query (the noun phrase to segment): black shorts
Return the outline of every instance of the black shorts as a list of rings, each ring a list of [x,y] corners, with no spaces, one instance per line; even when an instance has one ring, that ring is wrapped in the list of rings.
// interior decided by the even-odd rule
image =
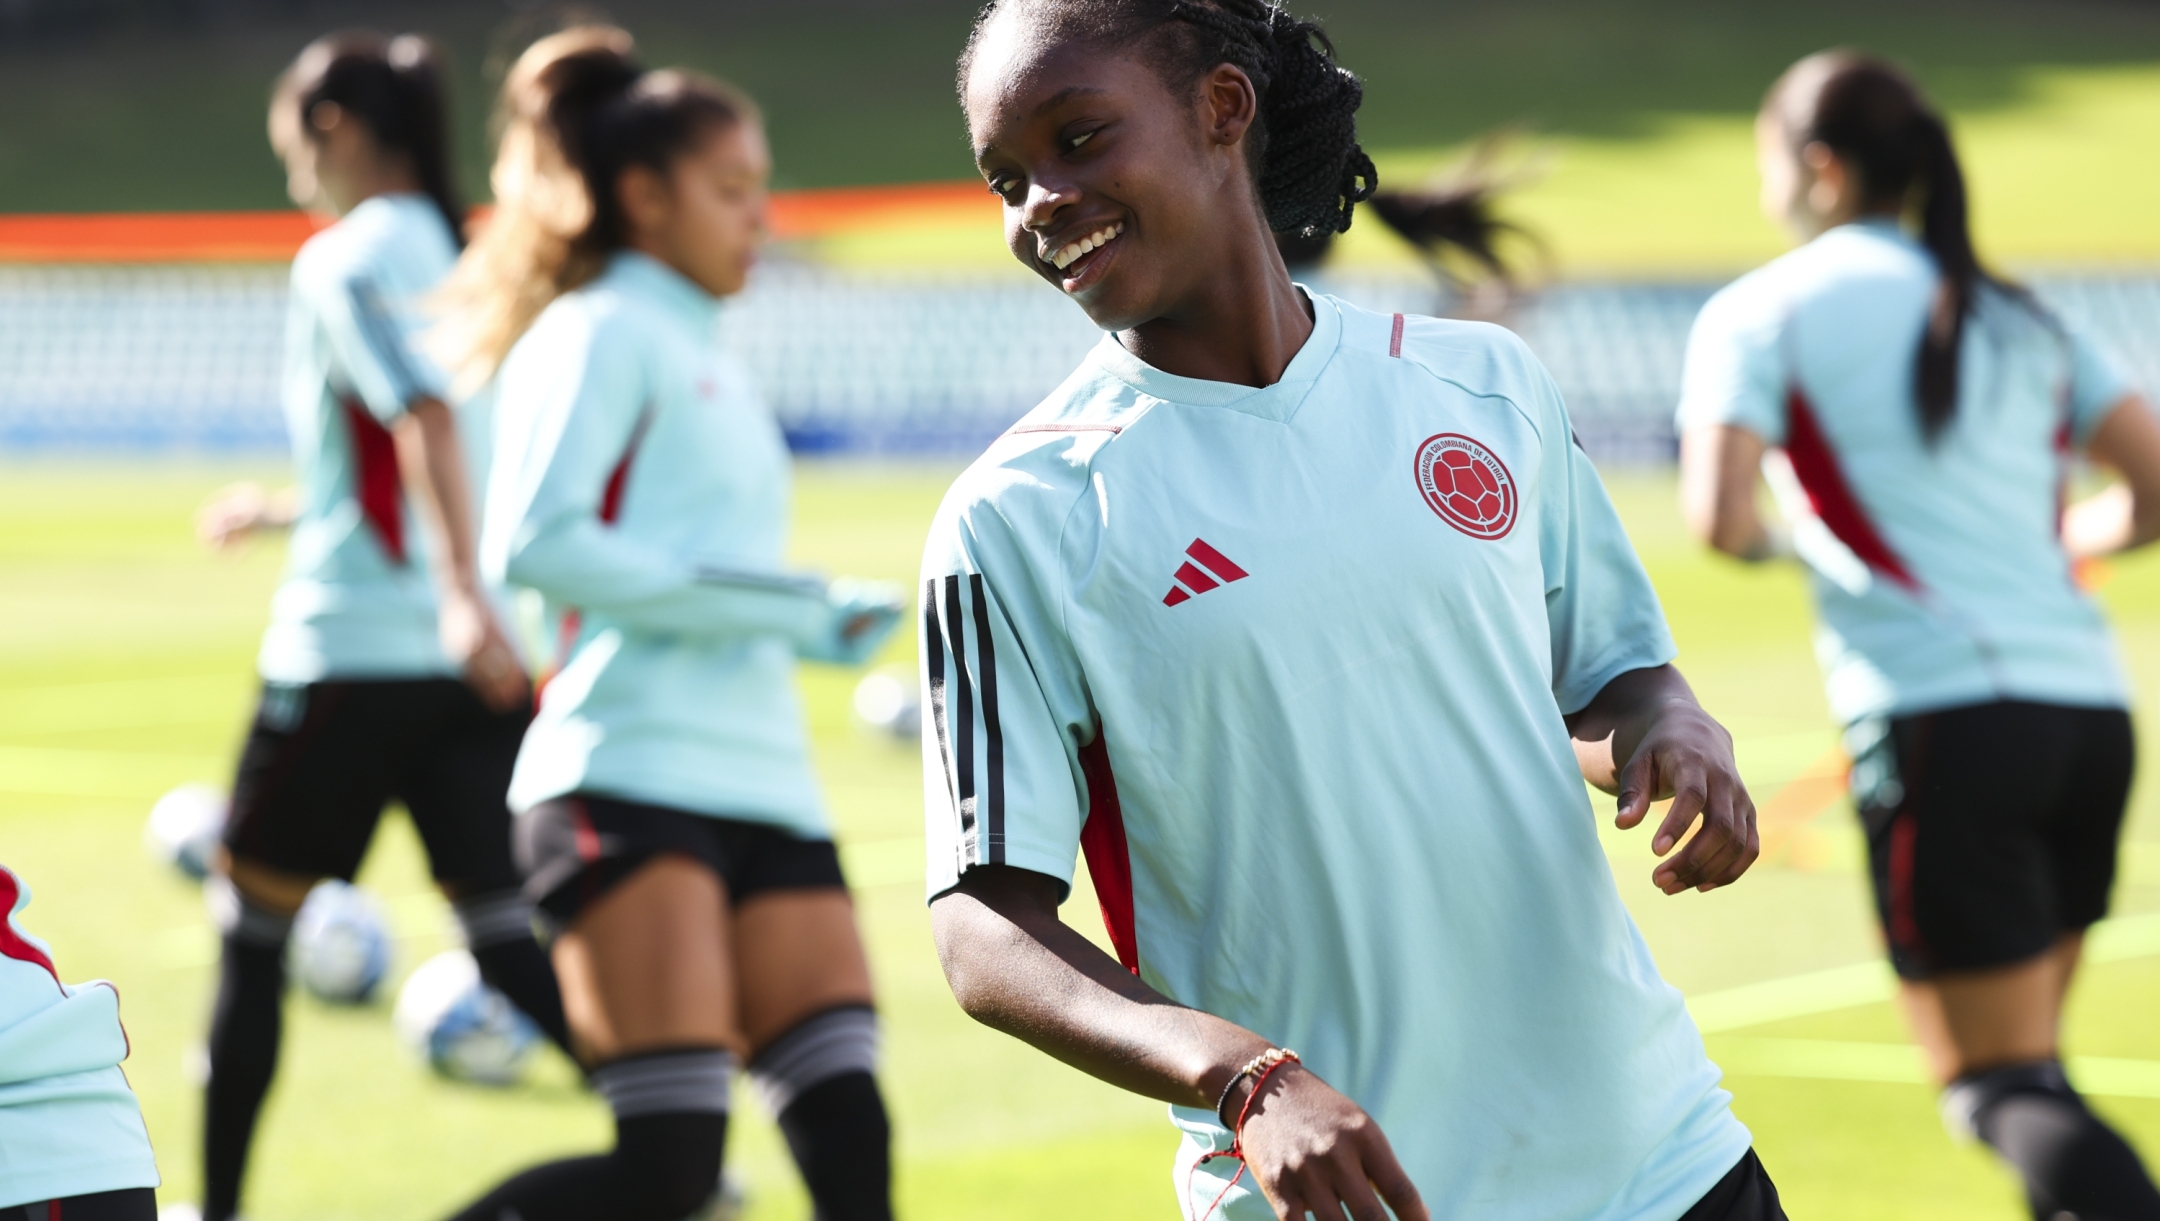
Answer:
[[[2043,953],[2065,933],[2084,930],[2106,913],[2136,750],[2127,712],[2005,701],[1896,718],[1874,730],[1855,726],[1854,742],[1853,791],[1867,834],[1874,891],[1893,966],[1906,979],[2015,964]]]
[[[1678,1221],[1787,1221],[1778,1193],[1753,1148],[1695,1205]]]
[[[546,801],[516,818],[516,859],[526,875],[526,894],[553,929],[565,928],[580,912],[656,856],[673,853],[706,865],[724,882],[731,907],[767,890],[845,888],[838,852],[830,840],[806,840],[767,824],[704,815],[585,793]]]
[[[150,1188],[132,1188],[0,1208],[0,1221],[155,1221],[157,1210],[154,1190]]]
[[[311,684],[267,684],[240,760],[224,842],[234,856],[290,873],[351,880],[360,865],[384,807],[393,799],[404,803],[426,848],[434,878],[475,894],[516,887],[518,878],[511,856],[507,786],[531,711],[493,712],[462,681],[447,679],[328,681]]]

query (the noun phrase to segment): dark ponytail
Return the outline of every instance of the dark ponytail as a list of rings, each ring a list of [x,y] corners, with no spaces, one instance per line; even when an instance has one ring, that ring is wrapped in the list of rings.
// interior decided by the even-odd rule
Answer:
[[[1479,140],[1462,160],[1422,186],[1409,189],[1375,191],[1369,207],[1387,227],[1413,248],[1450,294],[1488,294],[1480,312],[1490,312],[1506,305],[1518,288],[1518,271],[1511,256],[1524,247],[1548,262],[1546,247],[1533,232],[1496,214],[1495,202],[1502,193],[1543,172],[1537,158],[1504,172],[1499,168],[1515,141],[1515,133],[1501,130]],[[1320,264],[1332,246],[1333,234],[1310,236],[1276,234],[1277,244],[1288,266],[1294,269]]]
[[[715,80],[675,69],[647,71],[635,57],[632,38],[618,27],[589,25],[565,30],[537,41],[520,56],[505,78],[498,117],[501,139],[491,175],[496,207],[440,294],[446,317],[438,341],[465,386],[483,382],[531,322],[553,299],[594,279],[628,239],[617,184],[624,170],[636,165],[663,173],[713,131],[759,118],[749,97]]]
[[[464,207],[455,186],[449,151],[447,96],[438,55],[427,39],[410,33],[391,38],[368,32],[341,32],[320,38],[304,49],[278,81],[272,106],[293,108],[298,130],[311,139],[318,137],[311,120],[318,106],[333,103],[365,125],[381,149],[406,156],[423,192],[433,201],[457,242],[463,245]]]
[[[2038,310],[2028,292],[1983,268],[1970,237],[1965,179],[1947,125],[1908,76],[1887,62],[1852,51],[1830,51],[1808,57],[1789,69],[1771,90],[1764,107],[1779,122],[1795,158],[1810,143],[1821,143],[1842,158],[1858,177],[1864,211],[1916,213],[1922,241],[1936,264],[1940,282],[1916,359],[1915,394],[1923,434],[1932,442],[1955,417],[1959,394],[1960,356],[1966,325],[1984,288],[1993,288]]]
[[[1258,197],[1270,230],[1310,238],[1349,230],[1355,205],[1372,197],[1377,185],[1377,170],[1357,141],[1355,115],[1362,101],[1362,82],[1336,63],[1333,46],[1317,22],[1297,18],[1269,0],[992,0],[979,18],[961,62],[962,85],[981,33],[993,17],[1008,9],[1047,29],[1052,37],[1119,46],[1144,42],[1146,53],[1174,89],[1186,89],[1215,67],[1228,62],[1244,71],[1257,91],[1260,115],[1246,138]]]

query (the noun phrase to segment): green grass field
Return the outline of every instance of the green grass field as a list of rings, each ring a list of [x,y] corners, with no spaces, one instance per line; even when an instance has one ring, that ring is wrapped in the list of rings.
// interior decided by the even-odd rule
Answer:
[[[269,546],[232,560],[198,552],[187,524],[192,508],[236,467],[16,462],[0,470],[0,856],[37,891],[26,924],[51,943],[68,978],[109,977],[121,987],[134,1050],[128,1067],[161,1154],[167,1200],[194,1199],[197,1095],[186,1066],[204,1028],[215,948],[195,888],[146,858],[138,834],[150,801],[175,782],[223,777],[250,703],[251,658],[280,556]],[[1618,879],[1667,976],[1689,994],[1794,1218],[2008,1221],[2023,1215],[2010,1183],[1982,1154],[1949,1143],[1882,989],[1850,815],[1821,776],[1832,744],[1807,643],[1807,614],[1797,573],[1748,571],[1703,557],[1679,532],[1667,476],[1616,475],[1614,491],[1668,606],[1691,679],[1740,740],[1743,764],[1777,841],[1769,858],[1733,890],[1667,900],[1647,885],[1650,859],[1640,837],[1606,836]],[[1119,1094],[967,1020],[948,997],[934,959],[919,890],[919,775],[913,751],[861,733],[846,712],[853,676],[811,669],[804,676],[822,774],[842,831],[889,1023],[887,1085],[898,1125],[901,1204],[914,1219],[1168,1217],[1171,1134],[1158,1105]],[[338,1010],[294,998],[283,1074],[268,1110],[249,1205],[257,1221],[435,1217],[512,1166],[603,1141],[606,1115],[560,1061],[545,1062],[527,1086],[503,1092],[436,1081],[393,1043],[386,1004]],[[2160,1152],[2160,936],[2136,915],[2160,910],[2160,798],[2146,785],[2137,797],[2119,920],[2074,999],[2069,1047],[2080,1079],[2146,1148]],[[802,468],[796,545],[801,560],[834,570],[906,579],[948,470],[814,465]],[[361,880],[389,903],[399,937],[395,979],[443,945],[446,912],[430,891],[410,829],[391,819]],[[731,1156],[752,1187],[757,1221],[803,1217],[807,1210],[775,1133],[744,1098]],[[2122,563],[2104,592],[2142,685],[2160,682],[2160,561]],[[1097,927],[1085,889],[1068,910],[1077,926]]]

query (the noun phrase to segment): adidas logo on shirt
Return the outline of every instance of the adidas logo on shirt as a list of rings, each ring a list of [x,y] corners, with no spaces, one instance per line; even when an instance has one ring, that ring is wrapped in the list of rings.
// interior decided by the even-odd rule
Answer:
[[[1184,553],[1190,558],[1174,573],[1175,583],[1162,600],[1163,605],[1173,607],[1225,584],[1245,578],[1249,574],[1205,541],[1196,538]]]

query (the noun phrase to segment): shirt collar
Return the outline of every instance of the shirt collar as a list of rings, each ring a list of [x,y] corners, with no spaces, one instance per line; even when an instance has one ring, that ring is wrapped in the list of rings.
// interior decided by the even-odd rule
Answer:
[[[1314,328],[1277,383],[1262,387],[1184,377],[1155,369],[1125,349],[1113,334],[1106,334],[1089,356],[1100,369],[1152,397],[1181,404],[1224,407],[1283,423],[1295,413],[1339,347],[1342,329],[1341,307],[1331,297],[1297,286],[1313,307]]]
[[[708,329],[717,323],[721,302],[668,265],[639,251],[623,250],[612,255],[601,280],[605,285],[658,303],[694,326]]]

